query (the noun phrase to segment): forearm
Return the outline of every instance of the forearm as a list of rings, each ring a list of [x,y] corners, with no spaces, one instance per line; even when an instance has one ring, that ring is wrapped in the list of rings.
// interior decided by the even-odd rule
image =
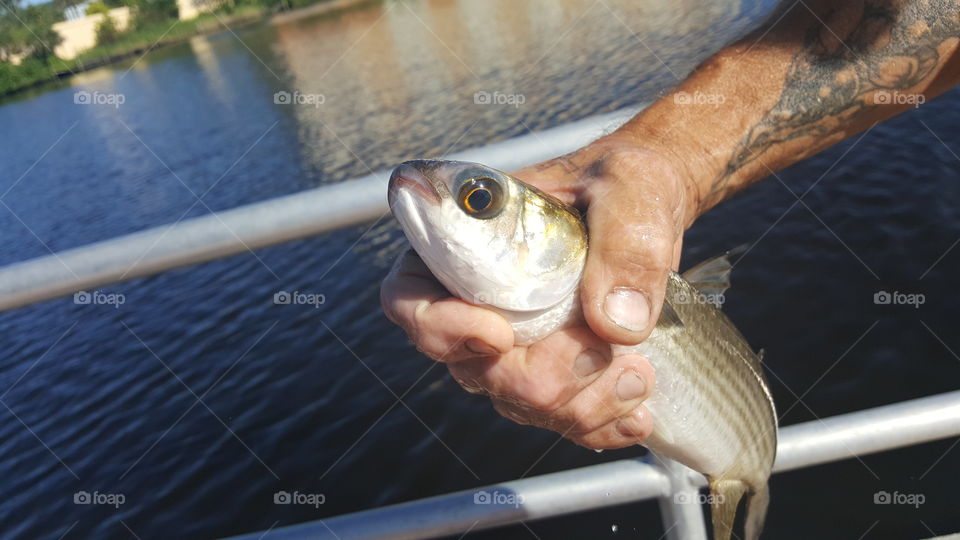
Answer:
[[[873,1],[819,2],[796,3],[792,9],[744,39],[711,57],[677,88],[610,136],[635,140],[676,160],[689,179],[690,222],[715,204],[753,182],[820,151],[876,123],[937,95],[960,81],[960,55],[956,54],[960,33],[959,1]]]

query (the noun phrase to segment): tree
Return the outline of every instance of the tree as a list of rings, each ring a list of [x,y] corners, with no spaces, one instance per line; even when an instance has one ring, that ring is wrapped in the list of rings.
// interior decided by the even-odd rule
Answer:
[[[8,4],[0,1],[0,60],[9,60],[12,56],[29,55],[44,61],[53,54],[53,50],[61,41],[60,35],[51,28],[53,24],[63,20],[63,13],[51,4],[36,5],[23,8],[16,3]]]
[[[98,0],[89,4],[85,12],[86,15],[103,14],[108,14],[110,9],[103,1]]]
[[[96,40],[97,44],[108,44],[116,41],[120,34],[113,18],[109,14],[105,14],[102,20],[98,24],[96,28]]]

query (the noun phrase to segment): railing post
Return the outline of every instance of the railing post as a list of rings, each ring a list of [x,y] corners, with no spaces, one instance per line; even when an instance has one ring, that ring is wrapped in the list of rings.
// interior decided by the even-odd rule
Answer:
[[[694,471],[679,463],[651,453],[655,464],[663,469],[670,480],[670,492],[658,498],[662,522],[667,540],[707,540],[707,534],[699,489],[698,485],[694,482]]]

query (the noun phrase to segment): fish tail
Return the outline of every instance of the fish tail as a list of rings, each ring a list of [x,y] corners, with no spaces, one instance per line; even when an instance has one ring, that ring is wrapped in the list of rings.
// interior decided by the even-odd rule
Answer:
[[[711,492],[711,509],[714,535],[714,540],[728,540],[732,537],[736,515],[741,499],[746,496],[744,527],[745,531],[745,540],[757,540],[762,530],[769,501],[769,490],[766,483],[755,486],[749,485],[743,481],[733,479],[711,478],[709,483]]]
[[[756,488],[748,495],[745,518],[745,532],[746,540],[756,540],[762,531],[769,501],[769,489],[767,484],[763,484]]]
[[[740,480],[726,479],[710,479],[711,503],[711,511],[714,534],[713,535],[714,540],[729,540],[732,535],[737,510],[740,500],[747,490],[746,484]]]

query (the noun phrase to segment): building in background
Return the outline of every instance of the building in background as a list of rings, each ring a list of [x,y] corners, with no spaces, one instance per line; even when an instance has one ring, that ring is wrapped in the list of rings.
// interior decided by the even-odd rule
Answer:
[[[61,59],[70,60],[96,45],[96,33],[100,22],[107,16],[111,17],[118,31],[124,31],[129,28],[131,20],[131,9],[127,6],[110,9],[107,14],[101,13],[72,18],[69,12],[72,8],[65,10],[67,20],[56,23],[51,27],[62,37],[61,43],[54,49],[54,54]],[[85,10],[89,2],[73,6]]]
[[[198,17],[200,14],[210,12],[219,7],[223,2],[223,0],[177,0],[178,14],[180,20],[189,20]]]

